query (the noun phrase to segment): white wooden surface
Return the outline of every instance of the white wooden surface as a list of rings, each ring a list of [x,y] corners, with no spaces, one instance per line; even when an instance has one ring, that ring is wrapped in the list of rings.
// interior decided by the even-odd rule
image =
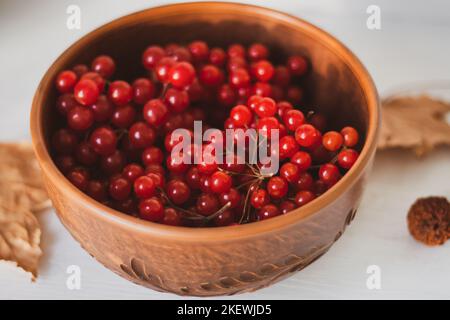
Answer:
[[[310,267],[282,282],[257,292],[235,297],[249,299],[339,299],[450,298],[450,243],[436,248],[428,248],[412,240],[406,229],[405,216],[410,205],[417,197],[429,195],[450,195],[450,149],[441,149],[420,160],[416,159],[409,153],[394,151],[377,154],[373,172],[356,219],[330,251]],[[355,0],[351,1],[278,0],[274,1],[245,1],[278,9],[304,18],[322,27],[338,37],[358,55],[372,74],[381,94],[404,84],[439,79],[450,79],[450,33],[449,4],[437,0],[421,1]],[[6,0],[0,3],[0,141],[29,139],[28,126],[28,115],[32,97],[39,80],[52,61],[71,43],[94,28],[124,14],[169,2],[165,1],[114,1],[110,0],[94,1],[20,1]],[[40,266],[40,275],[36,283],[31,283],[26,275],[5,263],[0,264],[0,299],[53,299],[95,299],[155,299],[178,298],[174,295],[162,294],[137,286],[108,271],[81,249],[59,222],[53,212],[49,211],[38,215],[43,229],[42,245],[45,253]],[[366,8],[370,3],[381,7],[382,30],[372,32],[366,28]],[[66,9],[69,4],[80,5],[82,17],[82,29],[75,31],[66,29]],[[366,286],[366,267],[374,264],[381,268],[381,290],[369,290]],[[82,273],[81,290],[69,290],[66,285],[68,265],[79,265]]]

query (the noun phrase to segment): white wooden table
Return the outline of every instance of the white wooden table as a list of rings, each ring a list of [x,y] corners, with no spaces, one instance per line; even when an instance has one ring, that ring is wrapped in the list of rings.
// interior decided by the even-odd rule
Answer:
[[[374,168],[357,217],[342,237],[325,256],[303,271],[280,283],[257,292],[235,297],[249,299],[323,299],[450,298],[450,243],[436,248],[428,248],[414,241],[408,234],[405,219],[408,208],[417,197],[432,195],[450,195],[450,149],[440,149],[420,161],[407,152],[391,151],[377,154]],[[382,95],[397,86],[419,81],[450,78],[450,22],[448,15],[450,4],[439,1],[396,1],[380,0],[326,1],[322,0],[278,1],[245,1],[278,9],[304,18],[322,27],[338,37],[356,53],[369,69]],[[0,2],[0,141],[29,139],[28,116],[33,94],[41,77],[50,64],[69,44],[94,28],[124,14],[170,2],[166,1],[37,1],[22,2],[8,0]],[[43,229],[42,243],[44,254],[40,267],[40,276],[35,284],[25,274],[8,264],[0,264],[0,299],[53,299],[95,299],[162,299],[178,297],[149,290],[130,283],[107,270],[82,250],[60,223],[53,211],[38,215]],[[73,31],[66,28],[66,9],[69,4],[77,4],[81,7],[82,29]],[[366,26],[366,9],[371,3],[381,7],[382,29],[377,31],[368,30]],[[368,275],[365,271],[369,265],[378,265],[381,271],[381,290],[370,290],[365,286]],[[81,290],[69,290],[66,285],[67,275],[66,270],[71,264],[81,267]]]

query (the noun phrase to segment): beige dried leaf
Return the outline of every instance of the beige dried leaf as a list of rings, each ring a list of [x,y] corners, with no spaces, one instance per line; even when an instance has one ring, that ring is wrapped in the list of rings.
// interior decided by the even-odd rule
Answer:
[[[383,103],[382,112],[382,121],[381,132],[378,149],[401,148],[412,149],[418,156],[422,155],[440,145],[450,145],[450,127],[445,120],[445,114],[450,111],[450,104],[432,98],[424,95],[417,97],[400,97],[387,100]]]
[[[32,213],[47,208],[50,204],[48,197],[43,185],[39,168],[32,149],[31,145],[26,143],[14,144],[0,144],[0,260],[7,260],[16,262],[21,267],[25,270],[32,273],[34,279],[37,275],[38,262],[42,252],[39,246],[41,231],[37,219]]]

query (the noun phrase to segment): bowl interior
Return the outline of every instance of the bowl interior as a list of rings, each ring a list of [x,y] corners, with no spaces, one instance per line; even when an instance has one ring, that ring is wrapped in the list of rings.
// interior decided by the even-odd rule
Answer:
[[[51,80],[44,87],[41,119],[47,146],[51,133],[62,124],[54,111],[57,92],[53,85],[56,74],[63,68],[69,68],[78,63],[90,63],[94,57],[100,54],[108,54],[116,59],[117,67],[115,78],[119,79],[130,80],[138,76],[144,76],[145,72],[141,64],[141,55],[146,47],[153,44],[163,45],[174,42],[183,44],[199,39],[206,41],[211,46],[225,47],[233,43],[241,43],[246,45],[256,42],[264,43],[271,49],[271,58],[277,63],[282,63],[290,54],[300,54],[306,56],[312,65],[311,71],[300,83],[305,90],[304,104],[300,107],[305,110],[317,110],[323,112],[332,120],[331,127],[339,129],[344,125],[352,125],[365,135],[368,129],[369,117],[368,105],[362,88],[357,78],[340,54],[342,50],[325,35],[310,25],[276,12],[260,8],[244,6],[229,6],[225,4],[215,4],[202,6],[192,6],[186,5],[158,8],[124,17],[114,21],[87,35],[68,49],[50,69],[49,74]]]

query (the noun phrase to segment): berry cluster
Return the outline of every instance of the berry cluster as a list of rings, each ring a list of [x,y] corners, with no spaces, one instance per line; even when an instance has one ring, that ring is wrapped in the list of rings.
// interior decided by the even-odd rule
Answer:
[[[90,67],[81,64],[59,73],[56,79],[56,87],[60,93],[56,105],[63,126],[54,132],[52,139],[52,152],[57,166],[75,186],[93,198],[115,209],[151,221],[171,225],[200,226],[225,226],[268,219],[305,205],[334,185],[358,158],[359,139],[357,129],[346,127],[339,131],[327,131],[327,120],[321,113],[303,112],[298,107],[302,101],[303,91],[296,83],[307,73],[310,66],[302,56],[290,56],[284,65],[274,66],[269,60],[269,49],[261,44],[254,44],[246,48],[239,44],[230,45],[226,50],[216,47],[211,49],[204,41],[195,41],[185,46],[170,44],[165,47],[150,46],[143,52],[142,61],[145,71],[144,75],[130,83],[122,80],[112,80],[117,65],[111,57],[102,55],[95,58]],[[279,172],[269,175],[261,174],[261,164],[251,164],[234,157],[232,162],[219,163],[202,161],[196,164],[181,163],[172,159],[171,152],[180,141],[170,134],[176,129],[185,128],[192,131],[194,121],[204,121],[203,130],[213,127],[221,130],[239,128],[260,130],[268,140],[272,130],[277,129],[279,133],[279,149],[269,151],[277,153],[280,160]],[[192,143],[191,157],[198,146]]]

